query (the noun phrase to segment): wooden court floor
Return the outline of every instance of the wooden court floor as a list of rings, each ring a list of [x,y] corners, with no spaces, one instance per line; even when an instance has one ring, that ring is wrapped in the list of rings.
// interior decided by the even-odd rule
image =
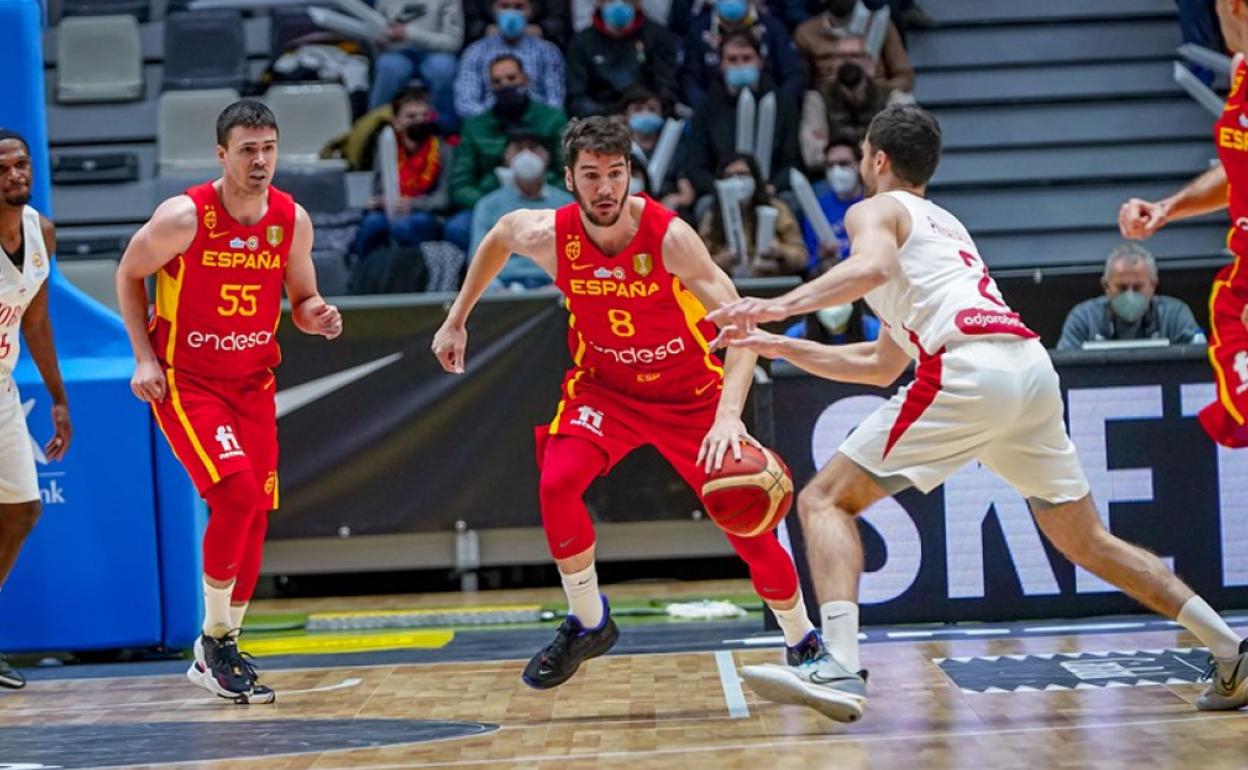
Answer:
[[[1203,685],[1187,684],[971,694],[958,687],[934,661],[947,658],[1188,647],[1195,642],[1180,631],[865,644],[862,661],[870,670],[870,705],[863,721],[847,727],[800,708],[761,703],[733,677],[733,666],[777,660],[776,648],[610,656],[590,662],[573,680],[551,692],[533,692],[519,681],[523,660],[266,670],[266,678],[282,695],[275,705],[241,707],[203,696],[178,675],[34,681],[25,691],[0,695],[0,768],[10,761],[3,740],[44,731],[52,741],[92,735],[100,748],[116,735],[137,749],[144,740],[190,741],[210,733],[231,759],[172,763],[180,768],[287,770],[314,768],[384,769],[453,767],[559,769],[599,768],[721,768],[731,770],[830,768],[1248,768],[1248,713],[1199,713],[1190,705]],[[328,732],[393,723],[397,720],[484,724],[489,731],[431,742],[328,751],[313,745]],[[259,756],[258,719],[269,735],[292,735],[313,726],[307,744],[295,741],[284,756]],[[126,747],[114,748],[104,766],[125,765]],[[57,766],[54,750],[41,753],[43,767]],[[85,767],[81,754],[66,767]]]

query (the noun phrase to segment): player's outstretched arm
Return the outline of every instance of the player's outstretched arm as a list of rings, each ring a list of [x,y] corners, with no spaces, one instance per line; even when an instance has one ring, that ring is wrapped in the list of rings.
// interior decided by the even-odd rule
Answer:
[[[737,460],[741,457],[740,445],[743,441],[758,444],[748,433],[741,418],[753,377],[757,356],[753,351],[743,348],[728,351],[725,357],[724,382],[714,422],[703,442],[697,460],[708,471],[721,468],[723,459],[729,450]],[[739,295],[730,277],[715,264],[699,235],[683,220],[673,219],[663,240],[663,256],[666,268],[707,308],[718,308],[739,300]]]
[[[774,334],[756,328],[747,334],[730,338],[726,343],[730,349],[750,349],[767,358],[780,358],[818,377],[841,382],[872,385],[886,387],[894,382],[909,365],[911,358],[886,332],[876,341],[839,345],[827,345],[804,339],[797,339]]]
[[[709,318],[723,330],[717,343],[734,333],[745,333],[753,329],[756,324],[782,320],[792,316],[856,301],[878,286],[888,281],[897,268],[901,243],[908,237],[908,215],[902,204],[887,196],[876,196],[854,205],[846,215],[845,225],[852,242],[852,254],[820,277],[778,297],[770,299],[746,298],[710,313]]]
[[[24,314],[21,326],[23,338],[51,397],[54,435],[44,447],[45,455],[51,460],[60,460],[68,448],[72,433],[65,389],[57,358],[48,305],[48,283],[44,282]],[[41,217],[43,237],[49,258],[56,253],[55,227],[48,219]]]
[[[148,299],[145,281],[191,245],[197,228],[195,203],[187,196],[182,195],[168,199],[158,206],[152,217],[132,237],[120,262],[115,279],[120,311],[136,360],[136,369],[131,382],[132,392],[143,401],[152,402],[163,400],[166,392],[165,376],[150,343],[147,328]]]
[[[323,336],[330,341],[342,334],[343,324],[341,315],[337,307],[327,303],[318,292],[314,265],[311,256],[313,237],[313,227],[309,216],[302,206],[296,204],[295,230],[285,276],[286,292],[292,308],[292,321],[299,330],[307,334]]]
[[[554,210],[519,210],[503,215],[486,234],[471,259],[464,283],[454,301],[443,324],[435,335],[431,348],[446,372],[459,374],[464,372],[467,337],[466,326],[467,318],[488,287],[501,271],[512,252],[529,258],[554,277],[556,270],[554,241],[555,239]]]
[[[1219,163],[1170,196],[1154,203],[1133,197],[1120,207],[1118,220],[1121,233],[1126,238],[1138,240],[1146,239],[1167,223],[1220,210],[1228,206],[1228,181],[1225,168]]]

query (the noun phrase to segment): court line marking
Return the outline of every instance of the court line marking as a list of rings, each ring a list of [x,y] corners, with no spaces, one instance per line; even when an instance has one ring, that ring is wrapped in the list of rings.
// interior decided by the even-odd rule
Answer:
[[[204,697],[172,700],[137,702],[114,702],[105,704],[71,705],[62,707],[8,708],[0,710],[4,714],[56,713],[73,712],[86,712],[99,710],[112,711],[131,708],[145,708],[196,705],[217,705],[227,699],[221,698],[211,699]],[[279,698],[285,698],[290,696],[330,692],[348,689],[358,686],[364,681],[360,678],[347,678],[336,684],[299,690],[279,691]]]
[[[750,714],[743,692],[733,656],[732,651],[716,651],[714,654],[729,716],[735,719],[748,718]]]
[[[816,739],[773,740],[712,746],[690,746],[634,751],[574,752],[570,753],[453,760],[420,763],[408,761],[401,764],[355,765],[352,770],[398,770],[430,768],[551,762],[565,763],[589,759],[634,759],[639,757],[672,756],[774,748],[815,747],[843,743],[871,743],[885,741],[908,741],[1037,733],[1042,732],[1063,732],[1124,727],[1137,727],[1205,721],[1215,721],[1246,718],[1240,713],[1209,716],[1124,721],[1081,725],[1061,725],[940,732],[860,735],[835,734]],[[502,725],[499,731],[518,729]]]

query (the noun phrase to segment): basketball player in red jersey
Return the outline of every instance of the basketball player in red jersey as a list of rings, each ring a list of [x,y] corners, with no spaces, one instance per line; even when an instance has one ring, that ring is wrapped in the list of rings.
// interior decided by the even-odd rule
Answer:
[[[652,444],[696,491],[729,450],[739,457],[741,441],[752,441],[740,419],[757,357],[750,351],[734,350],[722,365],[707,345],[715,329],[704,321],[705,308],[734,300],[738,295],[730,279],[713,262],[696,232],[669,210],[645,196],[629,196],[631,139],[628,127],[618,120],[593,117],[571,123],[564,137],[565,183],[577,201],[558,210],[515,211],[503,217],[488,233],[471,262],[465,284],[433,341],[433,351],[447,372],[465,372],[466,321],[476,302],[513,252],[529,257],[551,275],[567,299],[572,366],[552,422],[537,431],[542,521],[549,547],[559,569],[571,609],[555,638],[525,667],[524,682],[537,689],[553,688],[570,678],[584,661],[605,653],[619,636],[605,598],[599,594],[594,562],[596,536],[582,496],[591,483],[636,447]],[[804,611],[793,561],[771,534],[748,539],[727,535],[734,549],[748,564],[756,591],[775,611],[793,655],[811,655],[823,646]]]
[[[151,404],[159,426],[212,512],[203,543],[205,618],[188,679],[215,694],[244,703],[272,703],[274,691],[258,682],[254,666],[239,655],[236,638],[258,577],[269,510],[278,506],[276,408],[273,369],[281,359],[275,336],[280,317],[283,284],[291,304],[293,322],[301,331],[334,339],[342,332],[341,314],[318,295],[311,253],[313,227],[306,211],[271,183],[277,160],[278,129],[272,112],[260,102],[245,100],[229,105],[217,118],[217,155],[224,171],[220,179],[196,186],[163,202],[130,242],[116,273],[120,308],[137,361],[131,387],[137,397]],[[155,311],[149,322],[145,279],[156,274]]]
[[[1248,289],[1248,158],[1248,87],[1244,81],[1248,70],[1248,3],[1243,0],[1217,0],[1216,7],[1227,48],[1234,52],[1231,88],[1224,111],[1215,123],[1214,138],[1220,162],[1171,196],[1155,203],[1134,198],[1123,204],[1119,213],[1120,230],[1126,238],[1143,240],[1168,223],[1228,208],[1231,221],[1227,242],[1234,261],[1221,270],[1213,285],[1210,300],[1211,343],[1208,352],[1216,377],[1218,398],[1199,413],[1200,424],[1218,444],[1233,448],[1248,447]]]

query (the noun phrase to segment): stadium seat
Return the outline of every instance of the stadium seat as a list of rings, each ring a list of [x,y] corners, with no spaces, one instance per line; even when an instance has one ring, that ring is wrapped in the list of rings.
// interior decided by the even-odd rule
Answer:
[[[306,85],[284,85],[271,87],[263,98],[275,114],[281,133],[280,144],[282,163],[311,164],[320,163],[320,152],[326,143],[351,129],[351,107],[346,89],[338,84],[310,84]],[[346,168],[344,164],[339,163],[335,166]]]
[[[54,21],[70,17],[110,15],[126,15],[134,17],[138,22],[147,22],[151,15],[151,0],[61,0],[60,4],[54,2],[48,3],[49,17]]]
[[[140,170],[139,160],[136,154],[131,152],[101,152],[83,153],[78,152],[71,154],[54,153],[51,158],[52,183],[56,185],[114,183],[135,181],[139,178]]]
[[[61,22],[57,32],[57,76],[56,99],[62,103],[125,101],[138,99],[143,93],[142,60],[139,23],[132,15],[70,17]]]
[[[61,271],[69,281],[91,297],[115,311],[119,308],[115,285],[115,276],[118,262],[114,259],[104,258],[102,259],[88,259],[63,261],[59,263]]]
[[[175,91],[162,94],[159,101],[157,126],[158,166],[161,173],[217,168],[215,125],[217,117],[223,109],[238,98],[237,91],[230,89],[209,89],[198,91]]]
[[[279,169],[273,182],[276,186],[289,193],[310,213],[336,213],[348,209],[345,173],[341,168],[310,166],[290,166],[284,147],[286,135],[283,130],[280,146],[279,159]]]
[[[115,261],[120,260],[128,243],[129,236],[76,236],[67,234],[58,237],[57,246],[58,261],[62,266],[73,261],[108,259]]]
[[[242,15],[234,10],[207,11],[181,12],[170,14],[165,24],[163,83],[163,90],[224,88],[241,89],[246,80],[246,44]]]

